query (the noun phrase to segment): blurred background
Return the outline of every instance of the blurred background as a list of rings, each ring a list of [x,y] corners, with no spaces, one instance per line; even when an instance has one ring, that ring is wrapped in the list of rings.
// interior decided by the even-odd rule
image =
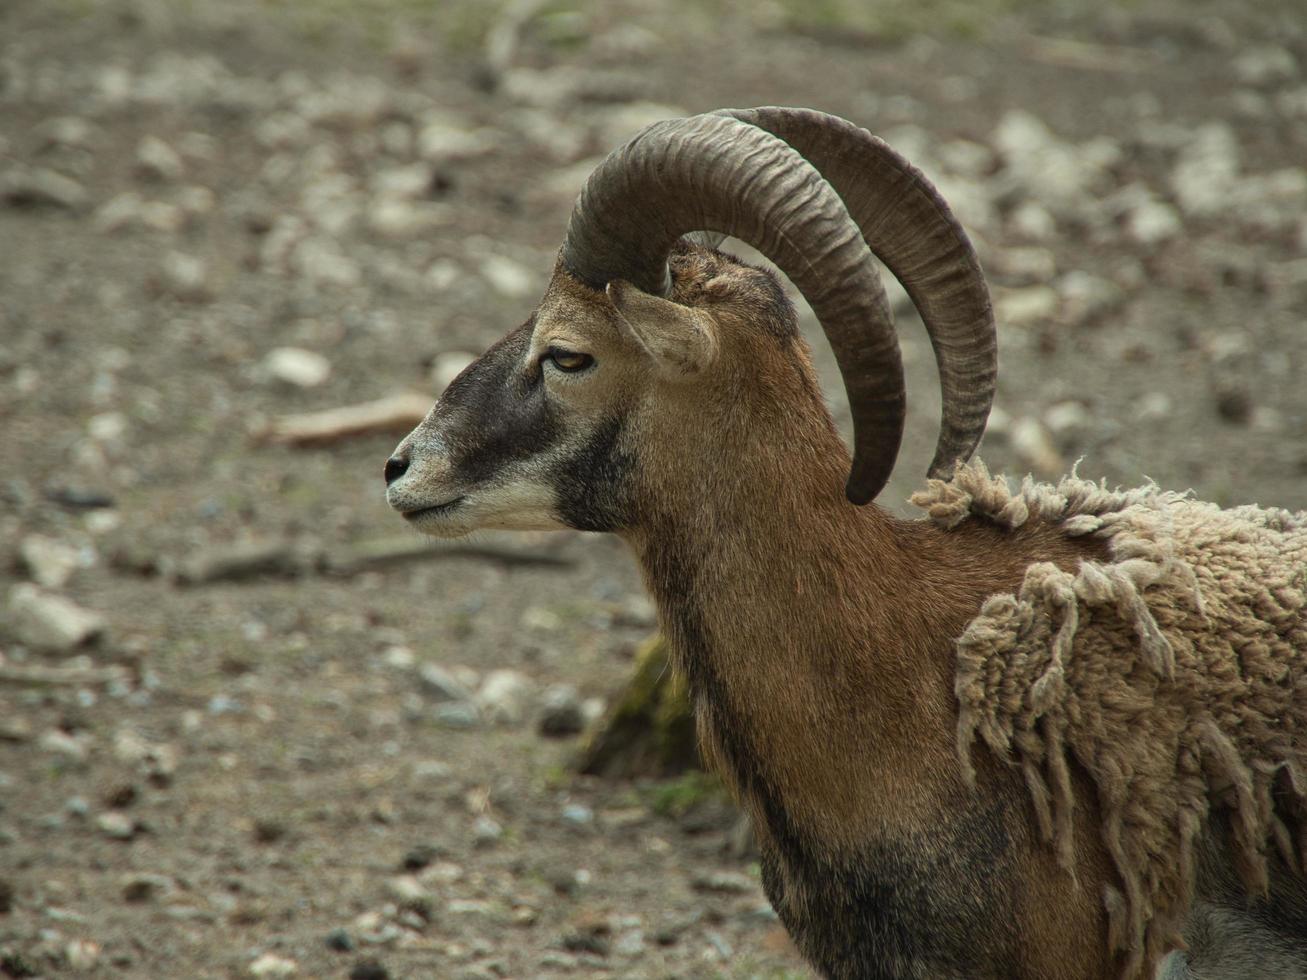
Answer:
[[[1297,0],[1142,0],[1114,3],[990,0],[558,2],[7,0],[0,4],[0,954],[0,975],[175,977],[807,977],[766,904],[732,808],[709,779],[665,765],[614,780],[574,772],[583,730],[617,701],[656,622],[632,562],[617,540],[589,535],[503,535],[443,546],[411,537],[383,503],[381,465],[404,429],[470,357],[527,316],[546,281],[577,188],[600,157],[650,121],[725,106],[804,104],[843,115],[885,137],[935,180],[977,243],[1000,314],[1000,390],[981,456],[1004,473],[1053,478],[1078,461],[1080,475],[1119,484],[1153,480],[1218,501],[1307,508],[1307,21]],[[929,344],[901,293],[894,293],[909,373],[909,442],[882,504],[903,513],[934,447],[938,407]],[[806,319],[837,417],[847,418],[827,350]],[[350,433],[390,417],[397,431]]]

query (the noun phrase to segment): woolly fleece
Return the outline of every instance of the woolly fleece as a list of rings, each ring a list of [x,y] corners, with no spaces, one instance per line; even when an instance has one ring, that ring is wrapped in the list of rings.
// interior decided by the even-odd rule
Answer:
[[[977,463],[959,467],[951,481],[932,480],[912,501],[947,530],[973,517],[1013,531],[1031,521],[1051,522],[1068,536],[1093,536],[1106,541],[1110,562],[1083,560],[1075,573],[1044,562],[1029,566],[1019,593],[991,596],[957,642],[958,747],[967,777],[972,778],[971,747],[978,736],[1002,758],[1021,765],[1043,834],[1073,876],[1072,797],[1068,752],[1093,779],[1102,813],[1104,840],[1121,881],[1104,889],[1111,946],[1124,957],[1126,978],[1149,977],[1168,950],[1184,947],[1180,934],[1194,894],[1198,842],[1211,808],[1228,808],[1237,844],[1236,863],[1250,893],[1266,892],[1268,846],[1275,846],[1293,869],[1307,867],[1307,513],[1245,506],[1227,510],[1152,486],[1118,492],[1071,475],[1055,487],[1026,480],[1017,493]]]

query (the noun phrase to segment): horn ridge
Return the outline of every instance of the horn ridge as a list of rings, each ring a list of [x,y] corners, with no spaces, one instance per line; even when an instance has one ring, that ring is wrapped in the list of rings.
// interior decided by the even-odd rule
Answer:
[[[922,316],[938,363],[943,407],[941,427],[929,475],[949,476],[955,463],[970,456],[982,436],[995,391],[997,368],[996,328],[988,290],[971,242],[942,197],[920,170],[874,135],[846,120],[813,110],[771,106],[740,110],[720,110],[721,114],[758,126],[789,143],[836,188],[871,249],[904,286]]]

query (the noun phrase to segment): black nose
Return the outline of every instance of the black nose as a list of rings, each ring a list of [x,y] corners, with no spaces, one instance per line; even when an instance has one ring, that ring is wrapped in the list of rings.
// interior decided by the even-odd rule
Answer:
[[[396,455],[391,457],[386,461],[384,469],[384,475],[385,481],[388,486],[401,476],[408,470],[410,463],[408,455]]]

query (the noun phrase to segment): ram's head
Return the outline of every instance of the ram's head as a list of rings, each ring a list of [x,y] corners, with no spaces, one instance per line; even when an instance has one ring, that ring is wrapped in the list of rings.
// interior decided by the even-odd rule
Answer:
[[[652,125],[604,161],[588,179],[576,204],[552,279],[535,312],[464,371],[386,463],[387,499],[415,528],[446,537],[485,527],[621,530],[638,525],[657,505],[659,486],[700,484],[704,492],[728,492],[731,480],[749,480],[749,460],[829,423],[791,307],[773,276],[683,237],[699,230],[740,238],[774,261],[809,301],[835,351],[854,419],[854,453],[845,493],[854,505],[872,500],[890,476],[902,436],[905,401],[900,351],[873,253],[899,278],[921,312],[937,355],[943,392],[943,423],[930,473],[943,476],[979,442],[994,391],[995,334],[988,296],[971,245],[941,199],[920,173],[877,138],[841,119],[808,110],[765,108],[724,111]]]

